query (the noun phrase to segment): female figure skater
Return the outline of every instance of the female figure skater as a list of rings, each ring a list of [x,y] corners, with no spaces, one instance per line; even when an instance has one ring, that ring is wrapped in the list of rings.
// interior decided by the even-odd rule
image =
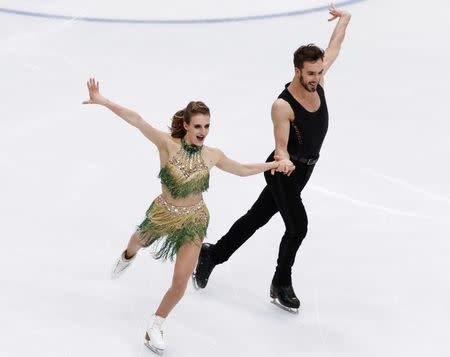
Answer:
[[[195,267],[203,240],[206,234],[209,220],[208,210],[202,198],[202,193],[209,188],[209,170],[215,166],[225,171],[241,176],[249,176],[269,170],[293,170],[289,165],[289,160],[284,160],[253,164],[242,164],[230,159],[220,150],[203,145],[210,127],[210,112],[208,107],[200,101],[191,101],[184,110],[180,110],[173,116],[170,134],[157,129],[148,123],[137,113],[112,102],[101,95],[99,91],[99,83],[91,78],[87,84],[90,98],[82,104],[101,104],[138,129],[158,148],[161,167],[159,174],[162,186],[162,193],[151,204],[144,219],[130,239],[127,247],[113,267],[112,278],[118,277],[132,262],[141,248],[153,245],[155,259],[176,259],[171,287],[166,292],[160,304],[146,328],[145,345],[154,352],[161,354],[166,348],[162,331],[162,323],[184,294],[190,277]]]

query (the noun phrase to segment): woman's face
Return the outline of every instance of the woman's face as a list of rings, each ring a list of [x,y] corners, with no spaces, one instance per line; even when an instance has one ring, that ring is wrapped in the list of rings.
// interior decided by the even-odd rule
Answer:
[[[199,146],[203,145],[205,139],[208,134],[209,130],[210,122],[210,116],[203,114],[196,114],[191,117],[190,124],[185,123],[183,124],[186,131],[186,142],[191,145]]]

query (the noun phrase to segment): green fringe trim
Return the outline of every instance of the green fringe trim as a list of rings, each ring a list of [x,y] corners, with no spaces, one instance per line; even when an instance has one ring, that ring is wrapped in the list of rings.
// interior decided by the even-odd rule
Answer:
[[[205,175],[197,179],[194,179],[184,183],[180,183],[175,180],[167,166],[164,166],[160,171],[158,176],[163,184],[167,187],[171,194],[175,198],[183,198],[187,196],[192,193],[200,193],[208,190],[209,186],[209,179],[210,177],[209,172]]]
[[[181,140],[181,146],[184,151],[190,156],[192,156],[195,154],[199,153],[202,149],[203,145],[199,146],[191,145],[187,144],[184,137]]]
[[[208,224],[189,224],[180,229],[170,232],[162,232],[156,227],[146,218],[138,227],[138,229],[144,232],[151,231],[152,240],[145,245],[147,246],[154,245],[153,255],[155,259],[169,260],[173,261],[176,254],[181,247],[185,244],[194,242],[196,237],[201,237],[202,240],[206,235]]]

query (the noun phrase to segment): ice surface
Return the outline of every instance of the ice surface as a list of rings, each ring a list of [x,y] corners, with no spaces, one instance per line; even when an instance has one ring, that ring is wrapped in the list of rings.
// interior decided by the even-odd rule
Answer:
[[[263,161],[274,146],[269,106],[293,75],[292,53],[299,45],[314,42],[325,48],[334,26],[326,12],[256,22],[186,25],[149,25],[115,24],[77,21],[76,16],[115,18],[209,18],[281,12],[325,5],[324,1],[157,2],[139,1],[116,2],[100,1],[1,1],[0,7],[76,17],[69,21],[0,13],[1,52],[0,119],[0,202],[2,249],[0,276],[1,356],[151,356],[143,347],[143,327],[169,285],[173,266],[155,261],[144,251],[121,280],[109,281],[109,269],[160,188],[156,175],[158,168],[157,152],[144,137],[103,108],[81,106],[87,95],[85,82],[91,75],[100,80],[103,93],[111,99],[136,110],[147,120],[164,130],[172,114],[192,99],[204,100],[212,109],[212,127],[206,144],[221,148],[228,156],[243,162]],[[300,316],[284,313],[269,303],[268,291],[283,226],[280,216],[274,217],[225,264],[216,269],[206,290],[198,292],[191,287],[164,325],[169,346],[165,356],[337,356],[341,357],[412,356],[448,356],[450,323],[449,262],[450,193],[448,92],[450,51],[447,1],[421,2],[371,0],[346,7],[354,14],[340,55],[327,76],[325,86],[331,123],[319,162],[302,197],[309,213],[309,233],[299,252],[294,271],[294,285],[303,305]],[[214,242],[249,208],[265,184],[262,175],[245,178],[235,177],[215,169],[205,198],[212,216],[207,241]]]

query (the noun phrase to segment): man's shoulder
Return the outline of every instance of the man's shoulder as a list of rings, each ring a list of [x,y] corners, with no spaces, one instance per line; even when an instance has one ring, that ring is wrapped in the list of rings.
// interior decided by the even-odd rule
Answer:
[[[286,100],[280,98],[276,100],[275,100],[272,105],[272,117],[273,119],[282,120],[287,119],[288,121],[292,117],[293,111],[290,105]]]
[[[278,96],[278,98],[285,98],[289,96],[288,86],[292,83],[290,82],[289,82],[285,84],[283,89]]]
[[[285,99],[281,98],[277,98],[273,103],[272,106],[272,110],[285,110],[290,109],[290,105]]]

